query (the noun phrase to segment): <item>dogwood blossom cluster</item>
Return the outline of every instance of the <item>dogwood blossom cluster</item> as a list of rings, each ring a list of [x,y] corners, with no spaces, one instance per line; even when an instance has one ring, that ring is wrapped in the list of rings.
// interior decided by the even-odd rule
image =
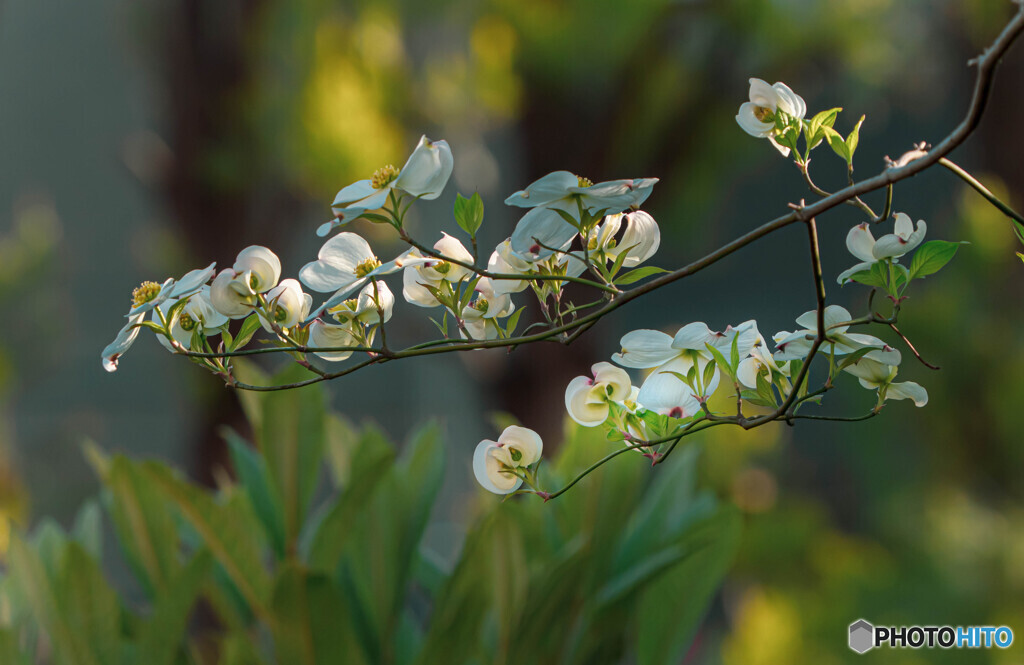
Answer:
[[[534,327],[562,335],[587,323],[578,312],[595,305],[614,304],[625,286],[666,271],[646,264],[662,245],[659,224],[642,208],[659,179],[631,178],[596,183],[568,171],[551,172],[504,199],[509,207],[523,211],[511,234],[482,256],[477,251],[484,206],[479,196],[455,198],[454,219],[462,233],[441,231],[424,244],[410,237],[404,216],[415,202],[437,200],[448,183],[455,163],[448,142],[423,137],[400,169],[389,165],[340,190],[331,205],[333,218],[315,229],[325,239],[315,258],[299,268],[296,278],[284,278],[280,258],[269,248],[255,245],[242,249],[230,266],[217,271],[215,264],[160,282],[144,282],[133,291],[125,325],[102,353],[102,366],[111,373],[145,327],[170,351],[185,355],[235,386],[231,362],[262,331],[261,343],[288,355],[324,379],[338,377],[329,368],[360,353],[372,361],[402,357],[388,346],[388,332],[398,298],[435,323],[443,338],[406,348],[404,356],[438,345],[469,349],[506,344],[509,348],[534,338],[514,337],[528,300],[535,301]],[[570,418],[583,427],[604,427],[607,437],[658,462],[667,447],[702,423],[730,422],[747,427],[764,416],[791,418],[808,404],[818,404],[844,373],[875,394],[874,414],[888,401],[908,399],[924,407],[928,392],[915,382],[896,380],[903,356],[895,347],[856,326],[894,322],[911,281],[933,274],[953,258],[959,243],[925,239],[927,224],[896,212],[892,231],[876,237],[870,226],[888,221],[890,202],[879,218],[859,199],[855,200],[871,219],[850,229],[845,242],[858,263],[838,274],[838,284],[860,283],[887,295],[892,314],[856,316],[837,304],[825,304],[823,286],[819,291],[819,307],[796,318],[796,329],[764,336],[753,319],[713,331],[705,322],[691,322],[671,332],[640,328],[621,337],[619,351],[567,383],[564,406]],[[735,119],[746,133],[769,141],[784,157],[792,156],[814,193],[827,195],[810,180],[809,152],[826,140],[852,171],[861,121],[845,139],[834,129],[839,107],[807,117],[807,103],[787,85],[754,79]],[[533,492],[546,497],[538,473],[543,447],[539,434],[525,427],[511,426],[494,441],[481,440],[473,456],[473,471],[482,488],[499,495]],[[391,227],[407,249],[385,256],[349,225],[358,219]],[[594,302],[575,306],[566,287],[574,281],[599,293]],[[814,236],[815,270],[821,272]]]
[[[300,269],[296,278],[282,279],[282,262],[270,248],[255,245],[242,250],[230,267],[217,272],[214,264],[160,284],[146,282],[133,292],[127,324],[102,354],[103,366],[113,372],[144,326],[152,330],[169,351],[187,354],[219,375],[230,376],[230,359],[261,329],[272,337],[268,342],[290,352],[309,353],[328,363],[343,361],[357,352],[374,353],[379,331],[391,319],[396,298],[385,278],[402,272],[401,294],[408,304],[440,312],[431,316],[446,338],[453,335],[462,340],[493,340],[512,336],[522,312],[512,297],[531,288],[551,326],[562,324],[573,315],[572,304],[562,301],[564,284],[589,272],[591,283],[614,292],[617,279],[625,284],[653,273],[628,271],[652,257],[660,245],[660,229],[651,215],[639,209],[658,180],[649,178],[594,183],[565,171],[551,173],[506,199],[510,206],[527,209],[512,234],[491,252],[485,268],[477,266],[476,236],[483,214],[479,197],[457,198],[456,221],[473,243],[473,252],[456,236],[443,231],[430,248],[411,240],[404,227],[404,216],[414,201],[438,199],[450,178],[455,163],[448,143],[423,137],[401,169],[389,165],[339,191],[332,205],[334,219],[317,228],[317,234],[325,237],[360,218],[393,226],[410,248],[384,261],[362,235],[344,230],[325,241],[315,258]],[[324,295],[317,306],[309,291]],[[232,334],[231,320],[244,320]],[[210,339],[221,336],[216,351]]]

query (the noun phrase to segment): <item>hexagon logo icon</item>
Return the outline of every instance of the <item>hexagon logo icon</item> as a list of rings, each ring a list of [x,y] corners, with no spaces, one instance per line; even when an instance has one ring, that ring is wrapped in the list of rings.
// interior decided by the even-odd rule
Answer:
[[[849,625],[849,648],[861,655],[874,647],[874,626],[862,618]]]

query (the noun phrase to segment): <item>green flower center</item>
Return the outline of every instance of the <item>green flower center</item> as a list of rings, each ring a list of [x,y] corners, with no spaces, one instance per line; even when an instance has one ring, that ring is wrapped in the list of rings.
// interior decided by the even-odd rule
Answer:
[[[288,312],[282,307],[276,306],[273,312],[273,318],[276,323],[281,323],[285,321],[288,317]]]
[[[578,187],[585,188],[593,186],[594,183],[589,179],[581,176],[577,176],[578,180]]]
[[[179,324],[182,329],[187,332],[191,332],[195,329],[197,325],[197,321],[190,316],[187,312],[182,312],[179,318]]]
[[[489,305],[488,301],[484,298],[479,298],[470,306],[474,309],[484,314],[488,311]]]
[[[381,262],[375,257],[369,257],[355,266],[354,274],[359,278],[363,278],[372,272],[372,271],[381,266]]]
[[[371,186],[375,189],[382,189],[392,182],[398,177],[399,169],[394,166],[389,164],[376,170],[371,177]]]
[[[451,269],[451,263],[444,261],[432,266],[435,271],[445,276]]]
[[[256,274],[251,274],[250,276],[249,283],[250,287],[253,291],[257,291],[259,284],[259,280]]]
[[[356,298],[351,298],[329,309],[327,313],[336,314],[346,309],[353,312],[357,311],[358,301]]]
[[[762,122],[774,122],[774,112],[769,108],[765,107],[755,106],[753,111],[756,118]]]
[[[134,307],[138,307],[155,299],[161,290],[161,285],[152,281],[145,281],[132,291],[132,302]]]
[[[511,459],[515,462],[519,462],[523,457],[522,452],[515,448],[511,447],[510,446],[509,451]]]

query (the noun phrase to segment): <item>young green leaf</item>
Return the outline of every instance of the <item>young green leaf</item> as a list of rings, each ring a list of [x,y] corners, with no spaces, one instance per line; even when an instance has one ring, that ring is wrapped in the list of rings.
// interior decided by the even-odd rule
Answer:
[[[457,224],[472,237],[474,237],[482,224],[484,209],[481,197],[478,193],[474,193],[473,197],[467,198],[458,193],[454,206],[454,214]]]
[[[866,117],[863,114],[860,119],[846,139],[845,143],[848,163],[852,164],[853,157],[859,142],[859,130]]]
[[[244,320],[237,334],[234,339],[234,343],[227,345],[228,351],[233,351],[245,346],[251,339],[255,333],[261,326],[258,315],[254,313]]]
[[[921,278],[935,273],[945,266],[955,255],[961,243],[938,240],[932,240],[921,245],[915,253],[911,263],[909,279]]]
[[[869,286],[881,288],[887,288],[887,281],[886,270],[881,262],[876,262],[870,269],[855,273],[849,278],[853,281]]]
[[[646,266],[629,271],[614,281],[618,285],[628,285],[650,276],[658,274],[671,272],[665,269],[653,266]]]

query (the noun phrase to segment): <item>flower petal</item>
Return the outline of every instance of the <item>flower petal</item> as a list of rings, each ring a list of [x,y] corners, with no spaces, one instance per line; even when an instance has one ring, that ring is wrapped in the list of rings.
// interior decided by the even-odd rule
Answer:
[[[142,328],[136,326],[145,319],[145,313],[140,313],[131,317],[128,322],[119,332],[114,341],[107,345],[101,353],[102,366],[108,372],[116,371],[120,357],[132,346]]]
[[[623,367],[636,368],[651,368],[660,365],[677,356],[679,352],[672,347],[672,337],[662,332],[654,330],[643,329],[629,332],[620,339],[621,352],[613,355],[612,360]]]
[[[445,140],[432,141],[424,135],[400,172],[395,184],[396,187],[425,200],[435,200],[444,189],[453,171],[453,156],[448,144]]]
[[[506,205],[527,208],[545,205],[567,196],[569,187],[577,187],[579,180],[577,176],[567,171],[557,171],[548,174],[532,183],[524,189],[513,194],[505,200]]]
[[[514,448],[522,452],[522,458],[517,462],[520,467],[530,466],[540,460],[543,449],[543,443],[541,437],[532,429],[514,425],[506,428],[498,438],[498,442],[507,448]]]
[[[498,483],[495,483],[495,465],[496,461],[491,454],[491,450],[497,447],[496,441],[484,440],[478,444],[473,457],[473,468],[476,479],[481,486],[488,491],[497,494],[508,494],[513,492],[521,485],[522,480],[510,474],[497,474]]]
[[[578,230],[564,220],[559,213],[548,207],[536,207],[525,214],[518,223],[511,237],[511,248],[520,258],[530,261],[537,261],[551,256],[554,252],[540,245],[559,248],[568,243],[578,234]]]
[[[928,402],[928,394],[925,388],[914,382],[909,382],[895,383],[890,384],[886,392],[886,399],[911,399],[917,407],[924,407]]]

